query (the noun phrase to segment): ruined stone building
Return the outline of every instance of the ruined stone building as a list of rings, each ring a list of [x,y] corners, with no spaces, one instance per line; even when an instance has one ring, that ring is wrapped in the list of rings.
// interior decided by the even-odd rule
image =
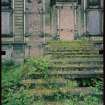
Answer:
[[[2,21],[2,51],[6,51],[6,55],[1,56],[4,59],[11,59],[21,60],[25,58],[25,57],[34,56],[38,56],[43,54],[42,44],[48,41],[49,40],[55,39],[66,40],[74,40],[84,36],[86,37],[90,36],[99,37],[103,35],[103,0],[2,0],[2,9],[1,13]]]

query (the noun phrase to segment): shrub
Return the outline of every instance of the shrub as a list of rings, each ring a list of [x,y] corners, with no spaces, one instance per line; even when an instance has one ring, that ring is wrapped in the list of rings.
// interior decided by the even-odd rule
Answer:
[[[38,72],[38,73],[42,73],[47,75],[48,71],[48,63],[47,59],[43,58],[29,58],[25,59],[25,62],[23,68],[23,74],[34,74]]]

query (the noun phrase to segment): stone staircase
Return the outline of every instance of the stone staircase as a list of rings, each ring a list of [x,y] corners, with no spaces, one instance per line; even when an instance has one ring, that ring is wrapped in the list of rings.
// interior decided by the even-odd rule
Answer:
[[[75,40],[70,42],[64,41],[53,41],[47,42],[47,46],[46,44],[45,47],[44,55],[48,60],[49,58],[49,65],[48,78],[46,79],[42,78],[44,77],[44,74],[36,73],[34,73],[30,75],[24,80],[22,82],[27,89],[29,89],[29,94],[35,97],[43,97],[47,98],[51,97],[53,98],[58,94],[60,94],[64,96],[71,95],[80,95],[81,92],[87,95],[87,94],[102,95],[102,92],[96,93],[94,89],[89,87],[88,85],[80,86],[79,83],[79,79],[80,81],[82,80],[96,78],[102,78],[103,76],[103,56],[101,55],[99,55],[99,50],[96,48],[94,48],[93,43],[90,42],[86,40],[85,41],[81,40]]]
[[[70,74],[74,73],[74,75],[77,71],[77,75],[82,75],[82,73],[87,75],[89,76],[93,76],[93,73],[95,77],[97,73],[98,75],[102,74],[103,68],[103,59],[102,55],[99,55],[99,50],[98,48],[94,48],[93,43],[91,42],[86,41],[88,40],[82,41],[84,40],[80,41],[82,40],[77,40],[75,41],[70,42],[58,41],[53,42],[48,42],[48,46],[47,44],[45,51],[45,56],[49,58],[51,64],[49,66],[50,71],[51,69],[50,73],[58,72],[58,74],[64,73],[65,74]]]

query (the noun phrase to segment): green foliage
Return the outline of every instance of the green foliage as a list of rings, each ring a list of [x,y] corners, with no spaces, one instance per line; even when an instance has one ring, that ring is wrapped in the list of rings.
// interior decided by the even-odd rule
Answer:
[[[14,60],[10,59],[8,60],[6,60],[2,62],[2,69],[7,71],[8,70],[9,70],[15,66],[16,66],[16,62]]]
[[[45,103],[43,99],[35,101],[34,102],[32,105],[45,105]]]
[[[22,78],[21,67],[16,67],[18,68],[13,68],[7,71],[3,70],[2,71],[2,85],[5,87],[9,87],[19,84],[19,83]]]
[[[78,85],[76,81],[71,81],[69,80],[66,85],[66,86],[70,88],[77,87]]]
[[[20,83],[22,79],[22,66],[20,65],[17,66],[16,64],[11,61],[7,61],[3,63],[2,66],[3,66],[2,69],[2,73],[1,71],[2,75],[2,97],[3,97],[2,101],[3,105],[28,105],[30,104],[25,104],[25,102],[27,103],[28,98],[25,96],[27,95],[23,96],[24,95],[23,92],[25,91],[21,90],[21,83]],[[24,99],[21,98],[23,97]]]
[[[7,66],[11,66],[15,65],[15,62],[11,59],[7,60],[6,59],[3,63],[3,65]]]
[[[24,71],[23,75],[24,73],[29,74],[42,73],[47,75],[48,71],[48,63],[47,59],[41,58],[27,58],[25,61],[25,63],[23,67],[23,73]]]
[[[71,97],[70,99],[66,99],[63,103],[62,105],[99,105],[100,104],[100,100],[99,102],[98,98],[91,96],[86,96],[83,100],[79,100],[77,97]]]
[[[28,75],[37,73],[41,73],[45,74],[45,79],[47,79],[48,81],[48,68],[49,62],[48,64],[48,59],[42,58],[26,58],[24,64],[17,66],[15,64],[8,62],[10,63],[5,63],[3,64],[4,68],[2,68],[2,100],[2,104],[5,105],[38,105],[45,105],[45,102],[41,97],[40,100],[34,101],[34,99],[33,98],[28,96],[28,91],[24,90],[24,88],[21,83],[22,78],[23,78]],[[78,98],[70,96],[68,100],[67,97],[62,94],[58,92],[58,93],[55,97],[57,101],[61,102],[61,99],[63,99],[65,100],[61,103],[56,105],[99,105],[101,101],[97,97],[93,96],[85,96],[85,95],[81,93],[79,97],[79,99],[83,99],[80,101]],[[95,84],[94,88],[98,91],[102,90],[103,82],[95,79],[93,79],[93,80]],[[77,83],[73,81],[68,81],[66,85],[69,88],[77,87]],[[59,89],[59,86],[55,84],[48,84],[49,86],[47,87],[56,88],[54,89]],[[89,81],[86,81],[86,84],[89,84]],[[51,83],[49,81],[47,82]]]
[[[82,105],[99,105],[100,103],[98,98],[93,96],[94,97],[90,96],[86,96],[88,97],[84,97],[84,104]]]
[[[2,74],[2,89],[3,87],[2,92],[3,90],[2,95],[3,99],[2,101],[3,105],[28,105],[33,102],[33,99],[27,96],[26,93],[27,93],[22,86],[21,82],[22,78],[23,78],[27,75],[25,74],[30,74],[38,72],[42,73],[47,74],[48,68],[48,64],[45,59],[41,58],[29,58],[27,59],[26,59],[24,64],[16,66],[12,61],[5,61],[7,62],[3,63]],[[46,78],[46,75],[45,76]]]
[[[21,87],[19,90],[14,92],[12,89],[9,89],[8,93],[7,94],[7,98],[4,99],[2,103],[4,104],[2,105],[28,105],[32,103],[33,101],[33,99],[26,94],[28,92],[23,89]]]
[[[103,90],[103,88],[104,84],[102,83],[104,83],[103,80],[92,79],[93,83],[94,83],[94,87],[98,90]]]

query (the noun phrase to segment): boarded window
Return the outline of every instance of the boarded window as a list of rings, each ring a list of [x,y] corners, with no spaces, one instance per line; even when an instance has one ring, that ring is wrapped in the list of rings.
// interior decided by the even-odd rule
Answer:
[[[1,16],[2,20],[2,34],[10,34],[10,12],[2,12],[2,18]]]
[[[100,35],[101,33],[101,17],[100,12],[96,10],[91,10],[93,11],[88,11],[87,18],[87,32],[92,35]]]

